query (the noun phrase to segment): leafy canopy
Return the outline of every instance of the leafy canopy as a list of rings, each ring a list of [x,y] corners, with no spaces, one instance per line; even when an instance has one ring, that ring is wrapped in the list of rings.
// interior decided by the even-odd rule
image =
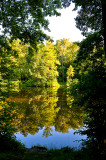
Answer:
[[[70,3],[70,1],[68,0],[62,1],[64,0],[58,0],[60,1],[54,0],[12,0],[1,0],[0,3],[0,26],[2,29],[2,33],[4,37],[11,36],[14,38],[24,39],[28,42],[32,42],[31,43],[34,41],[37,42],[42,41],[49,38],[42,30],[42,28],[47,29],[48,29],[48,25],[49,23],[47,19],[44,17],[54,15],[58,16],[61,14],[56,10],[63,7],[67,7]]]

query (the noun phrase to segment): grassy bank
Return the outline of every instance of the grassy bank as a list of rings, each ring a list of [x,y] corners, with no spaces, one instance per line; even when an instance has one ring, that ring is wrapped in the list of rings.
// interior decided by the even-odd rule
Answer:
[[[14,138],[13,138],[6,136],[0,136],[1,145],[0,146],[0,160],[90,160],[94,160],[93,154],[90,153],[92,152],[88,149],[85,149],[75,150],[72,148],[65,147],[65,148],[50,150],[48,150],[44,147],[39,147],[37,146],[30,149],[25,148],[25,146],[19,142]]]
[[[93,155],[91,155],[86,152],[79,150],[77,151],[73,149],[69,148],[64,148],[60,149],[51,150],[43,151],[34,151],[32,152],[27,149],[25,149],[25,150],[21,152],[17,150],[17,152],[10,150],[12,151],[2,152],[0,154],[0,160],[87,160],[91,159],[89,160],[94,160],[92,156]]]

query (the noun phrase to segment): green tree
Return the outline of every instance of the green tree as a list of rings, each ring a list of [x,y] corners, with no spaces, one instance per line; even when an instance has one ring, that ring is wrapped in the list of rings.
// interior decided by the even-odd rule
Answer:
[[[32,85],[37,86],[35,85],[40,86],[54,86],[58,85],[57,80],[58,73],[57,68],[57,63],[59,66],[59,61],[57,60],[57,56],[55,47],[51,42],[47,42],[46,45],[42,44],[40,44],[37,46],[38,50],[34,50],[34,56],[33,56],[31,61],[30,64],[30,69],[29,67],[30,73],[30,77],[32,78],[29,78],[29,82],[26,83],[32,83]]]
[[[7,81],[8,84],[10,84],[14,82],[20,83],[19,82],[19,81],[27,79],[29,75],[28,72],[29,74],[28,68],[29,70],[29,64],[28,64],[26,56],[28,55],[28,44],[26,44],[22,43],[18,38],[17,40],[13,40],[11,43],[8,39],[7,47],[8,45],[8,49],[2,46],[1,45],[2,55],[0,59],[1,66],[0,64],[1,74],[1,81]]]
[[[106,51],[106,21],[105,17],[106,13],[106,1],[104,0],[87,0],[83,1],[77,0],[72,0],[73,3],[75,3],[75,7],[74,10],[77,10],[78,8],[78,15],[75,20],[76,20],[76,26],[82,31],[83,35],[87,35],[87,33],[89,30],[90,28],[93,32],[95,31],[99,32],[103,35],[104,39],[105,53]],[[80,6],[80,10],[79,8]]]
[[[8,36],[12,36],[14,40],[14,38],[18,38],[22,40],[23,39],[28,42],[33,43],[34,45],[40,41],[42,41],[49,38],[42,30],[42,28],[47,29],[48,29],[48,25],[49,23],[47,19],[44,17],[54,15],[58,16],[60,15],[57,10],[58,9],[63,7],[67,7],[69,5],[69,1],[67,0],[65,2],[62,0],[57,1],[55,0],[32,0],[1,0],[0,3],[0,24],[2,28],[2,33],[4,37]]]
[[[74,75],[74,67],[73,69],[72,65],[70,65],[67,71],[67,86],[69,86],[71,82],[71,80]]]
[[[27,79],[28,79],[29,73],[29,65],[27,61],[28,51],[28,49],[29,45],[27,44],[22,43],[21,40],[17,39],[18,40],[13,40],[9,45],[11,46],[12,50],[13,54],[14,53],[16,52],[17,56],[15,58],[13,55],[12,59],[14,59],[15,63],[15,70],[14,72],[18,75],[18,79],[21,81]]]
[[[59,77],[59,81],[64,81],[62,82],[66,81],[66,77],[67,77],[66,75],[67,69],[72,63],[75,58],[77,54],[77,52],[79,48],[77,45],[77,44],[71,42],[70,43],[68,39],[60,39],[62,40],[58,40],[56,44],[57,55],[61,65],[59,67],[58,65]]]
[[[4,78],[4,80],[7,80],[8,84],[9,84],[14,81],[18,81],[18,83],[22,83],[28,86],[54,86],[58,85],[57,79],[58,73],[57,69],[57,65],[59,65],[59,61],[57,59],[57,55],[55,47],[51,42],[47,42],[46,45],[42,44],[37,45],[37,50],[28,44],[29,43],[25,44],[20,40],[19,39],[15,40],[11,41],[13,42],[8,42],[8,46],[10,47],[10,51],[9,53],[8,49],[1,47],[2,51],[1,64],[0,69],[1,67],[1,82]],[[30,50],[30,55],[29,53]]]
[[[78,101],[82,103],[82,104],[86,106],[86,104],[90,103],[91,99],[95,98],[100,96],[103,91],[105,93],[106,86],[105,82],[106,78],[105,74],[106,76],[105,69],[106,71],[105,57],[103,49],[103,43],[102,38],[100,35],[100,33],[93,33],[95,34],[90,34],[86,39],[81,42],[80,47],[79,53],[74,63],[74,67],[75,73],[73,78],[72,79],[71,84],[72,92],[78,95],[81,95],[79,99],[78,97]]]
[[[95,96],[100,95],[102,89],[103,91],[105,87],[105,83],[104,82],[106,77],[104,76],[105,74],[105,56],[103,50],[105,46],[103,46],[103,40],[106,40],[105,39],[104,32],[105,34],[104,15],[105,11],[106,3],[104,0],[98,0],[90,1],[92,0],[85,1],[73,0],[71,1],[75,3],[75,7],[74,10],[78,10],[78,15],[76,18],[76,24],[77,26],[87,38],[81,42],[80,47],[80,49],[76,60],[74,61],[73,65],[74,71],[75,69],[75,74],[72,81],[71,85],[73,92],[82,95],[82,103],[87,104],[84,102],[88,102],[91,97],[95,95]],[[91,32],[89,35],[89,28]],[[104,39],[103,38],[104,35]]]
[[[16,67],[16,58],[14,54],[11,49],[10,44],[9,46],[9,41],[6,42],[6,45],[4,41],[3,43],[1,38],[1,44],[0,49],[1,53],[0,62],[0,67],[1,81],[3,80],[3,79],[9,83],[12,79],[15,80],[17,80],[17,76],[15,72],[14,71]]]

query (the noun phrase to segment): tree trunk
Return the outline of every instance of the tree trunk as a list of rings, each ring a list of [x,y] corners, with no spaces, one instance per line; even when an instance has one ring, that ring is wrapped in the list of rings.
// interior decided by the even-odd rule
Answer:
[[[64,71],[63,58],[63,52],[62,55],[62,73],[63,83],[64,81]]]
[[[103,31],[104,41],[104,45],[105,55],[106,53],[106,16],[105,18],[106,14],[106,0],[101,0],[102,6],[102,15],[103,27]]]

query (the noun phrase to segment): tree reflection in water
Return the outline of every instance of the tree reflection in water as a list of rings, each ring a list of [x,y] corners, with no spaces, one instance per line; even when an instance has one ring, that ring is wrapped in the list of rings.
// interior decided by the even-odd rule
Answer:
[[[2,99],[1,106],[1,115],[2,119],[1,132],[6,132],[8,128],[10,132],[11,131],[12,135],[15,133],[20,131],[23,135],[27,136],[28,134],[29,133],[33,135],[36,133],[45,126],[44,133],[43,131],[43,136],[47,137],[51,135],[51,127],[54,126],[56,131],[64,133],[68,132],[68,129],[72,128],[73,129],[77,129],[81,126],[83,126],[83,120],[85,116],[83,109],[79,108],[79,107],[74,105],[72,106],[71,98],[62,90],[61,89],[59,90],[55,88],[29,88],[29,90],[24,90],[17,93],[12,94],[12,92],[8,92],[8,96]]]
[[[43,136],[47,137],[53,135],[51,134],[52,130],[52,126],[54,126],[56,131],[64,133],[67,133],[70,128],[75,129],[79,129],[85,125],[86,130],[80,131],[81,134],[86,134],[88,138],[87,139],[85,143],[87,149],[87,147],[91,149],[97,159],[102,155],[104,156],[106,153],[106,103],[105,96],[102,94],[97,97],[92,97],[88,102],[86,110],[84,108],[86,107],[82,107],[78,105],[80,104],[73,103],[74,98],[68,94],[62,89],[46,88],[28,88],[28,90],[22,90],[18,92],[13,92],[8,91],[4,93],[4,91],[2,91],[3,95],[1,98],[0,112],[1,118],[1,123],[0,130],[1,134],[8,133],[12,135],[20,131],[25,137],[29,133],[33,135],[39,132],[39,130],[43,128],[44,126]]]

